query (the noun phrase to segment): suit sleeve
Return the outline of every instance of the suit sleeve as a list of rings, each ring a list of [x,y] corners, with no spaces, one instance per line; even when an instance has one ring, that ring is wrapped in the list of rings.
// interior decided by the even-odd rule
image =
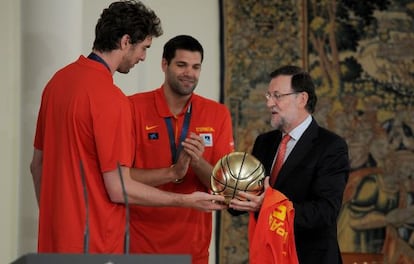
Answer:
[[[311,184],[308,195],[311,199],[306,199],[304,202],[294,203],[295,213],[295,230],[303,229],[301,230],[320,228],[336,225],[336,222],[342,202],[343,193],[346,185],[349,171],[348,149],[344,140],[338,137],[326,146],[325,150],[321,153],[314,170],[314,177]]]

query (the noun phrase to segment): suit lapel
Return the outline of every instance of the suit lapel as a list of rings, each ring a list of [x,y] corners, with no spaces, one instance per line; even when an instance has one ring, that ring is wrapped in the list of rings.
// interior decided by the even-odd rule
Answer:
[[[266,171],[266,175],[269,176],[272,168],[273,159],[274,159],[278,145],[280,144],[281,138],[282,133],[278,130],[274,130],[264,136],[260,138],[260,143],[255,151],[253,151],[253,154],[257,156],[264,166]]]

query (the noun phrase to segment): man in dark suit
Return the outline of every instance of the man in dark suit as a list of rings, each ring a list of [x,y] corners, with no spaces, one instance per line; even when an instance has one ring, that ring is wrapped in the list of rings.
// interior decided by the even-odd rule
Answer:
[[[293,66],[284,66],[271,73],[271,80],[266,93],[267,105],[271,113],[271,125],[275,130],[259,135],[254,144],[252,154],[262,162],[266,170],[266,175],[271,175],[269,180],[271,187],[285,195],[293,204],[295,213],[294,220],[294,231],[297,255],[300,264],[331,264],[342,263],[341,256],[337,240],[337,219],[342,202],[342,197],[348,177],[349,169],[348,147],[345,141],[337,135],[319,126],[312,116],[317,100],[314,84],[309,74],[299,67]],[[246,211],[255,212],[256,219],[259,214],[264,195],[256,196],[245,193],[239,194],[247,199],[247,201],[232,200],[230,206],[230,212],[235,215],[239,211]],[[287,144],[282,166],[277,175],[272,175],[272,172],[281,140],[284,135],[291,136]]]

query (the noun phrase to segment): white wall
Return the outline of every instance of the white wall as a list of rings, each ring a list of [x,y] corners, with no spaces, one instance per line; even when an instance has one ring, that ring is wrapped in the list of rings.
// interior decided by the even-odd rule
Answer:
[[[0,111],[1,120],[0,139],[0,164],[3,172],[0,187],[1,198],[0,239],[0,263],[7,263],[26,253],[36,251],[37,237],[37,209],[29,167],[32,154],[33,135],[42,91],[44,86],[57,69],[75,60],[80,54],[87,55],[90,51],[94,37],[94,28],[100,12],[112,1],[104,0],[1,0],[0,17],[0,27],[2,38],[0,52],[1,65],[0,72],[1,76]],[[148,50],[146,62],[138,64],[128,75],[115,74],[115,81],[126,94],[152,89],[160,86],[164,79],[160,67],[163,43],[177,34],[189,34],[199,39],[205,50],[205,57],[200,81],[196,92],[207,97],[217,100],[219,95],[219,24],[218,1],[192,0],[146,0],[145,3],[155,11],[162,20],[164,35],[154,40],[152,47]]]
[[[176,35],[183,34],[188,34],[198,39],[203,46],[205,54],[202,71],[199,84],[197,89],[197,93],[215,99],[219,99],[219,11],[218,0],[177,0],[173,1],[169,0],[142,0],[161,18],[164,34],[158,38],[154,39],[151,47],[148,51],[146,61],[135,66],[128,75],[123,75],[119,74],[115,75],[115,79],[126,94],[130,94],[140,91],[150,90],[158,87],[162,84],[163,78],[163,74],[161,70],[161,65],[162,47],[167,40]],[[112,1],[104,0],[84,0],[84,18],[83,53],[90,51],[94,36],[94,27],[97,19],[102,9],[108,5]]]
[[[12,257],[16,256],[18,239],[17,240],[18,227],[17,223],[18,215],[18,185],[20,170],[20,153],[19,149],[20,141],[20,99],[19,97],[21,88],[20,57],[20,13],[19,15],[20,2],[11,0],[6,2],[1,2],[0,15],[0,30],[1,34],[0,49],[0,78],[1,82],[0,89],[0,118],[1,122],[0,131],[0,163],[1,173],[0,196],[0,211],[2,215],[0,218],[0,263],[7,263]]]
[[[33,148],[33,139],[39,106],[41,93],[46,83],[55,71],[78,57],[82,47],[82,0],[73,0],[69,1],[63,0],[22,0],[21,18],[22,28],[22,88],[21,100],[22,104],[22,120],[21,148],[22,154],[20,158],[21,170],[19,188],[20,193],[19,220],[18,253],[35,252],[37,248],[37,208],[29,169]]]

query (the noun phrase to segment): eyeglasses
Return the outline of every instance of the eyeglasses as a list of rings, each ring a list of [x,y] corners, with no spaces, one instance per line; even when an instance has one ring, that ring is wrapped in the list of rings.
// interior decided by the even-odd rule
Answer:
[[[268,91],[265,93],[265,97],[267,100],[272,99],[278,101],[283,97],[286,96],[296,94],[301,92],[294,92],[282,94],[280,94],[275,91],[276,92],[271,92]]]

